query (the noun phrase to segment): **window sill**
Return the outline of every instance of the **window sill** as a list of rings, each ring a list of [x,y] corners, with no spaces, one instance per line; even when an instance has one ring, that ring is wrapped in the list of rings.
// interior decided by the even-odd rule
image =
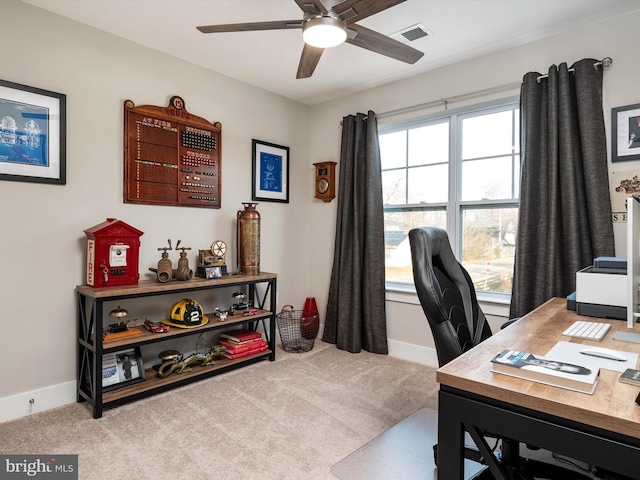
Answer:
[[[510,295],[504,294],[494,294],[483,292],[477,292],[478,301],[484,313],[487,315],[497,316],[507,318],[509,317],[510,303]],[[387,286],[385,299],[386,301],[419,305],[420,303],[414,288],[412,285],[402,286],[395,285],[391,287]]]
[[[413,304],[420,305],[415,289],[412,284],[405,287],[399,286],[394,285],[393,287],[387,286],[386,291],[385,299],[388,301],[403,303]]]

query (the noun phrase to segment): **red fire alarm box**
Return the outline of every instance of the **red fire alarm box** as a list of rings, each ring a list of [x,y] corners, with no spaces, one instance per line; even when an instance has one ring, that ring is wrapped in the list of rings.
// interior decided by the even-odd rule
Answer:
[[[115,218],[107,218],[106,221],[84,231],[87,237],[87,284],[94,287],[137,285],[139,278],[139,257],[140,237],[144,233]]]

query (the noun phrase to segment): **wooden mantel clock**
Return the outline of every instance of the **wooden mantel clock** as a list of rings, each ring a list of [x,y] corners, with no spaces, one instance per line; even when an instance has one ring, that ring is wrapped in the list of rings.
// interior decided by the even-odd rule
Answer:
[[[315,197],[325,202],[331,202],[335,197],[335,170],[336,162],[329,161],[325,162],[314,163],[316,168],[315,193]]]

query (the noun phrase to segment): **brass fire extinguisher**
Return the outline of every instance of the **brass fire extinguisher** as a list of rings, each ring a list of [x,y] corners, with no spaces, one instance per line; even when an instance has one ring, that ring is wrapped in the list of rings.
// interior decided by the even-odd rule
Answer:
[[[238,261],[238,268],[239,272],[249,275],[257,275],[260,271],[260,214],[255,208],[257,203],[243,203],[245,209],[238,211],[237,216]]]

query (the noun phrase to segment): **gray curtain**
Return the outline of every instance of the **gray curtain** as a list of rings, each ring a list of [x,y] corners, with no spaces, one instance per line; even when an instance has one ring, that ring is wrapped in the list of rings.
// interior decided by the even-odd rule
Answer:
[[[334,343],[340,349],[355,353],[365,349],[371,353],[388,354],[385,303],[385,276],[384,229],[381,170],[376,114],[370,110],[367,115],[360,113],[343,118],[339,179],[336,232],[333,263],[323,338],[325,342]]]
[[[602,105],[602,69],[594,59],[584,59],[571,66],[574,72],[570,72],[565,63],[549,67],[548,78],[538,79],[539,73],[531,72],[524,75],[521,93],[521,185],[519,219],[510,314],[512,318],[521,316],[553,297],[565,297],[575,290],[575,275],[577,271],[591,264],[596,256],[614,256],[614,241],[609,189],[605,132]]]

